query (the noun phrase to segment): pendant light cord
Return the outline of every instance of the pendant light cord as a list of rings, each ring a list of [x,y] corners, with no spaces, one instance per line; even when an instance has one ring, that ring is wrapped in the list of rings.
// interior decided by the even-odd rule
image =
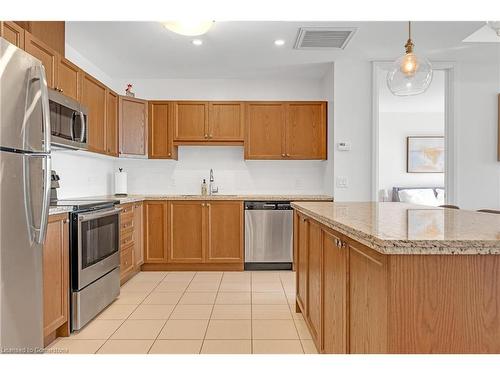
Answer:
[[[408,21],[408,29],[409,39],[411,39],[411,21]]]

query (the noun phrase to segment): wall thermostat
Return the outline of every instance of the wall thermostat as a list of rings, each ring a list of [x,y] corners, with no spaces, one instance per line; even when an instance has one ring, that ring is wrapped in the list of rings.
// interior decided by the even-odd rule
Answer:
[[[338,142],[337,145],[338,150],[341,151],[350,151],[351,149],[351,143],[349,142]]]

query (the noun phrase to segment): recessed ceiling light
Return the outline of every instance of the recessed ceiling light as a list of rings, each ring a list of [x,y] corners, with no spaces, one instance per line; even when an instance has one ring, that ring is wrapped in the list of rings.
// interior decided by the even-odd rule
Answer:
[[[178,34],[190,36],[195,36],[205,34],[213,25],[214,21],[185,20],[180,21],[172,21],[162,22],[163,26],[172,31]]]
[[[277,46],[283,46],[285,43],[286,42],[282,39],[278,39],[274,41],[274,44]]]
[[[196,46],[199,46],[203,44],[203,41],[199,39],[194,39],[193,41],[192,39],[192,44]]]

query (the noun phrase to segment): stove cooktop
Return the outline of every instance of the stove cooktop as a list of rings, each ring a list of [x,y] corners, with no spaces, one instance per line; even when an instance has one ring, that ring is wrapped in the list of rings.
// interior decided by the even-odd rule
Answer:
[[[71,206],[73,211],[88,210],[93,210],[106,208],[114,206],[115,204],[119,204],[119,200],[60,200],[50,202],[50,206],[54,207]]]

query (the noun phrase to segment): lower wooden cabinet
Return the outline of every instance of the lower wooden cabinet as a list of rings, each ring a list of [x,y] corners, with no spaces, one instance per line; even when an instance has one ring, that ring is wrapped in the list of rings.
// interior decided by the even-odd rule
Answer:
[[[322,314],[322,249],[322,231],[319,223],[313,221],[309,221],[308,248],[308,252],[307,295],[307,303],[306,316],[312,337],[318,348],[321,344]]]
[[[294,217],[294,242],[296,258],[296,291],[297,313],[299,309],[305,314],[307,310],[307,291],[308,269],[308,227],[309,223],[305,216],[302,215],[295,212]]]
[[[134,265],[136,270],[139,271],[141,266],[144,262],[144,236],[143,213],[143,202],[138,202],[133,204],[133,209],[134,241]]]
[[[145,257],[142,269],[148,270],[161,269],[175,269],[179,270],[196,269],[206,269],[243,270],[243,201],[206,201],[176,200],[174,201],[144,201],[144,251]]]
[[[44,303],[43,314],[43,324],[44,344],[47,345],[58,336],[69,336],[69,225],[68,214],[53,215],[49,216],[49,220],[45,242],[43,249],[43,299]]]
[[[120,280],[122,284],[128,280],[134,275],[136,270],[135,263],[135,248],[136,234],[135,236],[134,205],[131,203],[119,205],[122,210],[120,213]]]

